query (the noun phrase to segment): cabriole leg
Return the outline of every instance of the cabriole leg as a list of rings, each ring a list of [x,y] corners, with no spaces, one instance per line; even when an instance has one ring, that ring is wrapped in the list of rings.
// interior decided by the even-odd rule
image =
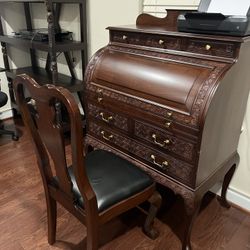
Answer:
[[[184,235],[182,243],[182,250],[190,250],[192,249],[191,244],[191,235],[193,224],[199,212],[202,199],[202,197],[198,198],[195,198],[191,203],[190,200],[184,200],[185,204],[186,213],[187,213],[186,221],[184,231]]]
[[[55,200],[53,198],[49,197],[48,196],[47,203],[47,208],[48,226],[48,243],[51,245],[55,243],[56,238],[56,234],[57,210],[57,204]]]
[[[235,172],[236,168],[236,164],[232,166],[225,176],[223,181],[221,193],[221,197],[218,197],[218,201],[220,202],[221,206],[225,207],[226,208],[230,208],[231,205],[228,202],[226,198],[227,191],[232,178]]]

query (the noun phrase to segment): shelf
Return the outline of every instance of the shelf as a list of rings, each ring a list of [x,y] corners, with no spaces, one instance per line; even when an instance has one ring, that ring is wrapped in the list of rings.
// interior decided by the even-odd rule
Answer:
[[[14,115],[19,111],[18,107],[15,102],[15,97],[12,86],[13,80],[17,75],[26,74],[34,79],[39,85],[51,84],[68,89],[70,92],[79,94],[79,100],[82,105],[82,93],[84,89],[84,85],[82,80],[75,79],[74,67],[72,63],[72,58],[71,51],[76,51],[80,54],[82,70],[82,78],[84,77],[84,73],[87,62],[87,33],[86,0],[17,0],[0,0],[0,3],[17,3],[23,5],[26,24],[25,30],[33,30],[33,16],[32,9],[29,3],[39,3],[44,4],[51,19],[47,20],[49,37],[53,36],[55,40],[59,38],[54,34],[53,29],[60,28],[60,17],[61,9],[64,4],[75,4],[78,8],[80,41],[65,40],[61,41],[35,41],[39,37],[32,37],[36,39],[28,39],[29,37],[24,38],[24,36],[12,34],[8,35],[4,33],[2,14],[0,16],[0,42],[3,50],[11,51],[12,47],[16,47],[30,53],[30,66],[9,70],[9,64],[10,55],[3,53],[4,68],[7,68],[8,70],[2,69],[5,71],[9,84],[9,91]],[[57,65],[57,58],[60,53],[64,53],[70,75],[60,74],[57,69],[52,73],[43,68],[36,67],[39,55],[36,51],[43,51],[48,53],[45,68],[50,69],[52,66]],[[33,33],[36,34],[35,28]],[[0,68],[1,73],[2,68]]]
[[[51,84],[52,82],[52,77],[50,73],[49,73],[45,70],[41,68],[38,68],[34,69],[31,67],[26,67],[24,68],[20,68],[6,71],[7,78],[8,77],[13,79],[17,76],[16,75],[25,73],[26,74],[35,79],[40,85]],[[80,80],[61,74],[58,73],[58,84],[54,84],[57,86],[61,86],[67,89],[71,92],[78,92],[83,91],[83,82]]]
[[[0,72],[2,72],[7,71],[5,69],[0,67]]]
[[[44,42],[34,41],[28,39],[24,39],[12,36],[2,35],[0,35],[0,41],[12,45],[19,47],[26,48],[35,49],[48,52],[49,51],[51,50],[48,45],[48,42]],[[84,43],[76,41],[72,41],[66,40],[67,41],[57,42],[56,43],[54,48],[55,52],[63,52],[77,50],[84,50]]]

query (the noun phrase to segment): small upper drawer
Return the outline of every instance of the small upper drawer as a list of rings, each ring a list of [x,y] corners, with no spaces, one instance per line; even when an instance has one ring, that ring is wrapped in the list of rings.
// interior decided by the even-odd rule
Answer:
[[[147,34],[143,34],[131,32],[130,32],[111,31],[111,35],[110,33],[112,43],[113,42],[116,42],[128,44],[138,45],[152,47],[165,49],[176,50],[180,50],[181,46],[181,39],[179,38],[168,36],[159,35]]]
[[[88,111],[89,115],[105,123],[110,126],[114,126],[115,127],[122,130],[128,131],[128,120],[127,118],[108,109],[99,107],[90,103],[88,103]]]
[[[234,44],[232,43],[227,43],[210,41],[206,40],[190,39],[189,39],[187,43],[187,51],[196,53],[209,55],[221,57],[227,57],[231,58],[234,57],[234,49],[235,51]]]
[[[172,152],[180,157],[186,159],[184,160],[192,161],[194,157],[195,145],[191,143],[178,138],[174,136],[169,133],[163,132],[158,129],[155,129],[154,127],[147,124],[147,125],[141,122],[137,121],[135,121],[135,130],[134,132],[136,137],[142,139],[140,140],[146,141],[159,150]]]

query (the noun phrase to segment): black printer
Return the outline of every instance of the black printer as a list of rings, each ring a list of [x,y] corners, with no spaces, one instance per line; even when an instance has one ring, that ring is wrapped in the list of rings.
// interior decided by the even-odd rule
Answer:
[[[241,36],[245,36],[250,35],[250,7],[249,5],[244,15],[225,15],[221,13],[208,13],[207,11],[212,0],[202,0],[199,6],[198,11],[194,12],[190,12],[183,13],[178,16],[178,30],[182,32],[203,33],[216,35],[216,34],[220,35]]]

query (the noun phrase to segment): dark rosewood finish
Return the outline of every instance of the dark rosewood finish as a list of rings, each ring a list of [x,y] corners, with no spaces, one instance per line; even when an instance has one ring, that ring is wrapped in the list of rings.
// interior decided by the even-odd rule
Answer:
[[[183,249],[191,249],[190,238],[193,222],[199,210],[201,201],[204,195],[215,183],[224,179],[222,191],[221,204],[227,207],[226,194],[227,189],[239,160],[237,148],[249,91],[250,72],[248,68],[250,55],[249,37],[238,37],[203,35],[177,32],[175,24],[178,13],[174,11],[168,11],[168,17],[162,19],[143,14],[138,17],[136,26],[109,27],[110,41],[109,45],[96,53],[90,62],[85,75],[86,89],[87,132],[86,143],[92,147],[109,150],[129,160],[149,173],[158,182],[170,188],[176,193],[183,197],[187,216],[187,222],[184,227]],[[118,128],[114,123],[101,121],[93,112],[93,106],[117,117],[125,117],[127,121],[126,129]]]

